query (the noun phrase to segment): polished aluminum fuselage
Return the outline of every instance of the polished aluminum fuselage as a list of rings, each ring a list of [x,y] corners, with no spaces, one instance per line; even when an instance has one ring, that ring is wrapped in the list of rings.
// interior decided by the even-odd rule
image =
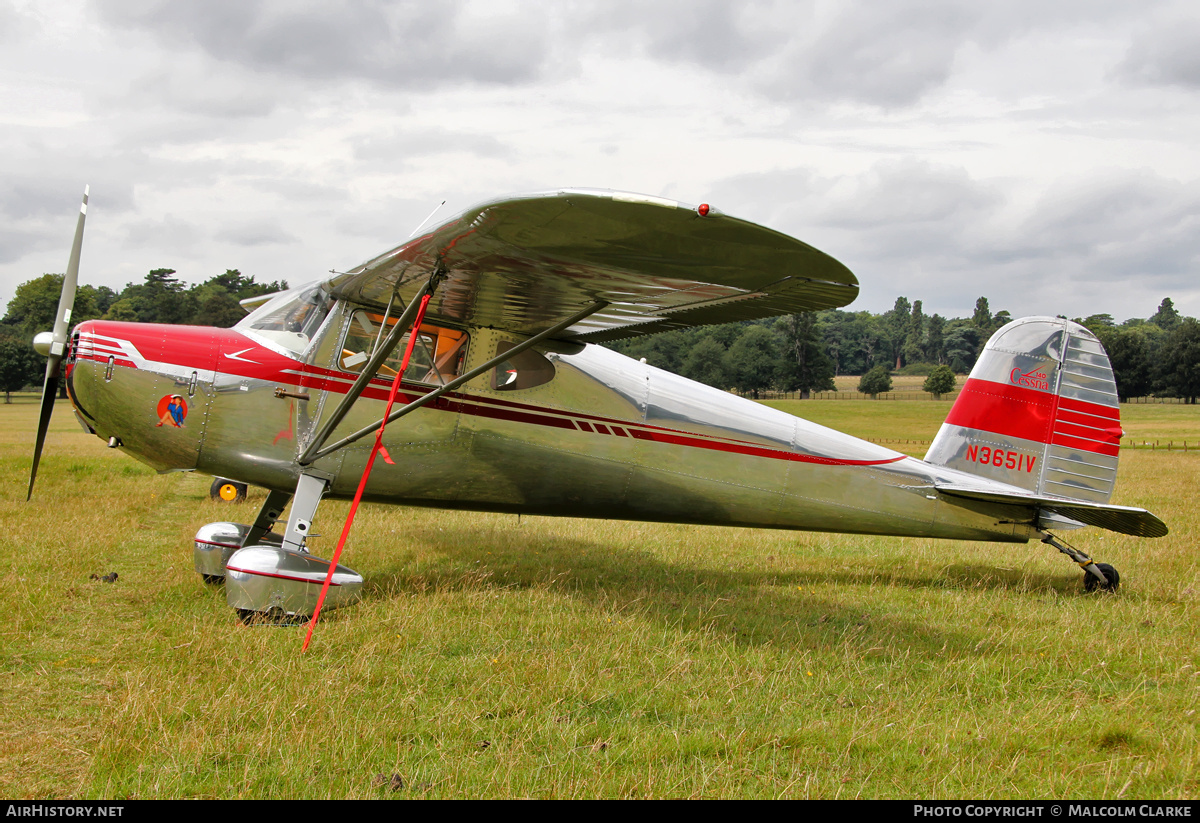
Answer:
[[[944,497],[933,484],[965,480],[1006,490],[1009,486],[933,465],[647,365],[595,345],[541,348],[554,365],[554,379],[531,389],[499,392],[486,374],[388,426],[383,442],[393,463],[376,462],[364,497],[374,501],[484,511],[1019,542],[1030,538],[1033,524],[1012,506]],[[297,455],[355,378],[338,367],[350,306],[335,306],[301,355],[247,329],[215,329],[92,321],[77,328],[69,374],[72,399],[86,428],[161,471],[195,470],[279,490],[294,489],[300,472]],[[329,495],[352,497],[374,441],[363,439],[315,462],[311,469],[330,479]],[[360,429],[381,418],[390,380],[379,377],[336,429],[339,435]],[[491,358],[498,342],[515,338],[489,329],[473,327],[464,371]],[[188,411],[182,426],[160,425],[164,397],[184,397]],[[420,397],[429,387],[404,384],[400,399]]]

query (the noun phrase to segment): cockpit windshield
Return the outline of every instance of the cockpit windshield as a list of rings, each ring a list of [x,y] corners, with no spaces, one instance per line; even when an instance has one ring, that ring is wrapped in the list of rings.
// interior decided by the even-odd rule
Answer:
[[[284,292],[261,306],[236,325],[238,329],[251,331],[295,353],[301,353],[306,350],[313,335],[317,332],[328,313],[332,301],[319,285],[304,290]]]

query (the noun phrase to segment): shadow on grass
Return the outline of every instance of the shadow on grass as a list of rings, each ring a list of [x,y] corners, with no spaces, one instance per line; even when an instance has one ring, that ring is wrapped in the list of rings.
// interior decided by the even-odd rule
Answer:
[[[638,613],[689,630],[714,632],[740,645],[774,644],[787,648],[825,648],[843,646],[867,656],[887,656],[901,650],[930,657],[972,652],[984,636],[946,627],[936,618],[921,620],[908,615],[923,606],[911,604],[906,614],[893,605],[869,601],[872,586],[916,590],[1012,590],[1028,597],[1037,593],[1072,594],[1062,576],[1031,574],[985,566],[954,565],[926,575],[885,570],[866,561],[860,569],[828,571],[726,570],[665,562],[650,553],[617,549],[591,541],[557,538],[552,542],[535,534],[524,540],[494,529],[456,529],[444,533],[428,528],[416,528],[404,535],[407,543],[445,558],[444,562],[423,563],[419,571],[403,560],[368,575],[363,595],[369,600],[393,596],[495,589],[539,589],[558,592],[597,608]],[[847,597],[842,601],[814,595],[810,587],[823,584],[847,587]]]

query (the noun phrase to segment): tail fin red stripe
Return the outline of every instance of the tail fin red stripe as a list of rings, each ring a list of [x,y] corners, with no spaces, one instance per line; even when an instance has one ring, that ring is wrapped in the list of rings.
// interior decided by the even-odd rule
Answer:
[[[1119,411],[1117,407],[1093,403],[1063,396],[1059,401],[1060,409],[1098,416],[1113,420],[1119,420]]]
[[[1086,426],[1070,423],[1060,419],[1055,425],[1055,435],[1074,436],[1110,444],[1118,444],[1122,435],[1120,428]]]
[[[969,378],[947,417],[948,424],[1044,443],[1048,443],[1052,432],[1055,396],[1034,389]]]
[[[1104,443],[1060,433],[1055,433],[1051,444],[1109,456],[1119,456],[1119,445],[1115,443]]]

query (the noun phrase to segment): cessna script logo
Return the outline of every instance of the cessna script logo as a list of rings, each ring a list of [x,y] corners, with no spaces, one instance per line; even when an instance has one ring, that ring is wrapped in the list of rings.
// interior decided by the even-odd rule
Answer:
[[[1010,382],[1014,385],[1031,388],[1043,391],[1049,391],[1050,387],[1048,381],[1048,376],[1040,367],[1036,367],[1027,373],[1023,373],[1019,367],[1013,368],[1010,374]]]

